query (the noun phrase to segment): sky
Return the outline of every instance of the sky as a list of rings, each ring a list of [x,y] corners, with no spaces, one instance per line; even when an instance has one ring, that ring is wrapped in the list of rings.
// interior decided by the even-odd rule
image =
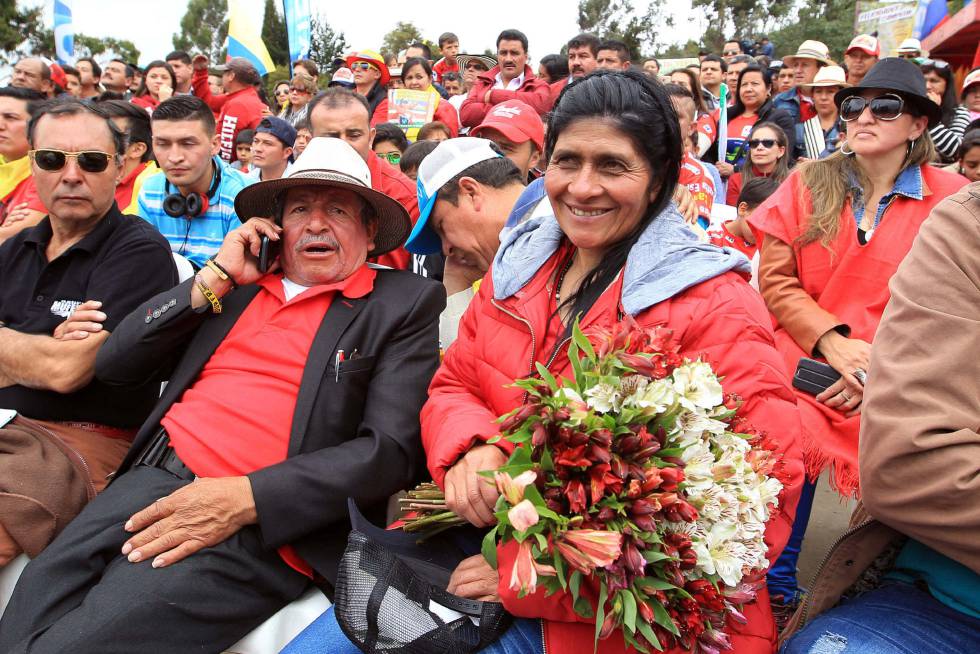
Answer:
[[[531,60],[537,60],[547,54],[558,52],[564,43],[577,32],[577,0],[495,0],[489,3],[435,1],[431,0],[373,0],[369,3],[343,3],[358,9],[341,11],[337,0],[310,0],[312,12],[322,14],[333,28],[343,32],[351,48],[378,48],[384,35],[399,21],[411,21],[433,42],[443,31],[452,31],[459,36],[464,51],[481,53],[488,47],[493,51],[497,34],[505,28],[519,28],[528,35]],[[186,10],[187,0],[72,0],[75,32],[96,36],[110,36],[132,40],[141,52],[141,65],[163,56],[172,49],[172,35],[179,30],[179,22]],[[703,32],[704,20],[683,3],[669,2],[675,17],[675,27],[669,31],[675,41],[683,42]],[[52,25],[52,0],[17,0],[19,5],[45,5],[46,24]],[[644,5],[644,0],[633,0],[636,6]],[[264,0],[247,0],[261,5]]]

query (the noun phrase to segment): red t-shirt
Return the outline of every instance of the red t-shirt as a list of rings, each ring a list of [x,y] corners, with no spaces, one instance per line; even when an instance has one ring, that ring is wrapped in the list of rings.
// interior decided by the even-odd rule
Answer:
[[[680,172],[679,183],[685,185],[693,195],[698,208],[698,216],[704,219],[710,223],[711,212],[715,193],[714,180],[702,163],[693,157],[690,153],[686,152],[683,157]]]
[[[342,282],[311,287],[287,303],[280,273],[267,275],[258,282],[262,288],[247,307],[201,371],[199,376],[161,421],[179,457],[198,477],[222,477],[239,476],[283,462],[286,458],[296,403],[304,370],[315,335],[337,291],[350,298],[362,297],[372,290],[376,271],[366,265]],[[311,569],[288,545],[278,550],[285,562],[298,571],[311,576]]]
[[[413,227],[419,215],[419,211],[415,183],[394,166],[372,154],[367,161],[371,176],[372,188],[391,197],[399,202],[408,211]],[[412,257],[404,247],[399,248],[383,255],[371,259],[371,262],[401,270],[408,269]]]
[[[437,82],[442,83],[443,77],[446,73],[451,72],[459,73],[460,69],[458,63],[455,58],[450,62],[445,56],[433,65],[432,70],[436,77]]]
[[[728,247],[736,249],[742,252],[751,260],[758,250],[758,243],[749,243],[743,239],[732,234],[727,228],[728,222],[721,224],[719,228],[710,230],[707,232],[710,243],[720,247]]]

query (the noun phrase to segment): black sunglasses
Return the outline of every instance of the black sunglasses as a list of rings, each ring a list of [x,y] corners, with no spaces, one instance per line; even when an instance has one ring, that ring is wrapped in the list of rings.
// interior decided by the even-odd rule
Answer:
[[[888,121],[894,120],[903,114],[904,106],[904,101],[900,96],[893,94],[886,94],[869,100],[859,96],[851,96],[844,99],[840,107],[840,119],[847,122],[857,119],[863,112],[868,106],[873,116],[878,119]]]
[[[81,169],[86,172],[93,173],[100,173],[106,170],[113,155],[100,151],[89,151],[69,152],[53,149],[38,149],[28,151],[31,160],[44,171],[53,172],[59,171],[64,168],[69,158],[74,158]]]
[[[754,149],[760,146],[760,145],[766,149],[773,148],[778,142],[774,139],[752,139],[748,141],[749,149]]]

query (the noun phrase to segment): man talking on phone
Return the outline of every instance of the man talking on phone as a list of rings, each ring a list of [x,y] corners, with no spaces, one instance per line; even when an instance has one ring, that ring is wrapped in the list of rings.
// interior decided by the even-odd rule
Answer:
[[[408,214],[397,201],[372,189],[368,166],[351,146],[339,139],[314,138],[285,178],[258,183],[243,190],[235,201],[238,216],[257,216],[232,232],[195,277],[155,297],[124,319],[99,352],[95,373],[104,383],[125,385],[140,381],[170,380],[159,401],[140,431],[115,480],[25,571],[0,623],[0,652],[103,652],[106,642],[144,653],[224,650],[315,583],[330,595],[348,532],[346,499],[352,496],[367,515],[381,521],[388,496],[414,482],[425,466],[417,418],[439,359],[438,318],[446,303],[442,285],[408,272],[373,267],[365,261],[402,245],[412,228]],[[257,263],[263,236],[280,245],[278,257],[263,274]]]

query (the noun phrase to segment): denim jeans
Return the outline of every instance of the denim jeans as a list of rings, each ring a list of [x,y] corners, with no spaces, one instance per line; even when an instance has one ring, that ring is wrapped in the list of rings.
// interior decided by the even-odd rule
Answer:
[[[780,654],[944,654],[966,652],[980,652],[980,621],[943,604],[918,587],[902,583],[891,583],[864,594],[818,616],[804,629],[791,638],[780,651]]]
[[[336,619],[332,606],[288,644],[280,654],[360,654],[360,650],[346,637]],[[498,640],[482,650],[481,654],[543,654],[542,633],[539,620],[515,619],[513,624]]]

